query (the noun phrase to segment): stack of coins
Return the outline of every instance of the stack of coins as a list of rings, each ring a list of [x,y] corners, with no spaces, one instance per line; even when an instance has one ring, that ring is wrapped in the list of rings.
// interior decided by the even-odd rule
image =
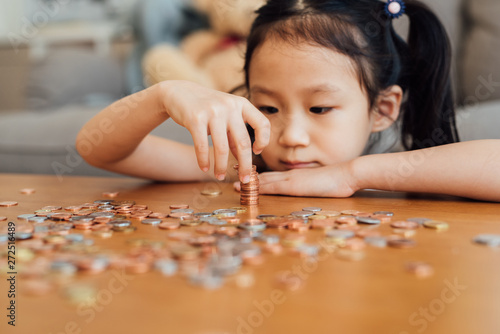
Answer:
[[[255,164],[252,167],[252,172],[250,178],[250,182],[246,184],[241,183],[240,200],[240,204],[250,206],[259,204],[259,180]],[[234,167],[235,171],[239,169],[239,165],[235,165]]]

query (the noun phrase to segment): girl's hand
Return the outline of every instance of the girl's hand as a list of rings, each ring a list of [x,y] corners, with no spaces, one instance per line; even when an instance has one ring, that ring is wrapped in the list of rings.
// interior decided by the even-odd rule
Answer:
[[[192,136],[199,167],[205,172],[209,170],[210,164],[208,135],[211,135],[214,151],[214,170],[216,178],[222,181],[225,177],[228,161],[229,149],[238,160],[240,180],[245,184],[249,181],[252,168],[252,144],[245,123],[249,124],[255,131],[255,141],[253,147],[253,152],[259,155],[268,144],[270,137],[270,124],[267,118],[245,98],[232,95],[206,88],[197,84],[186,81],[166,81],[161,83],[160,91],[163,108],[174,121],[189,130]]]
[[[351,172],[350,162],[346,162],[331,166],[326,166],[317,168],[303,169],[298,169],[282,172],[268,172],[259,174],[260,190],[260,194],[276,194],[293,196],[324,197],[348,197],[354,194],[358,190]],[[237,181],[235,185],[236,190],[240,191],[240,185]]]

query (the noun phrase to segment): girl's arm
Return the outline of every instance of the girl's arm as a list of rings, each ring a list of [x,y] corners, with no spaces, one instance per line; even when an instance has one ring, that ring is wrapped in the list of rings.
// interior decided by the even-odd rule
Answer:
[[[400,153],[380,154],[363,156],[350,161],[331,166],[309,169],[301,169],[284,172],[276,172],[264,173],[260,175],[260,189],[262,193],[301,196],[340,197],[348,197],[358,190],[365,189],[374,189],[394,191],[421,192],[446,194],[483,200],[500,202],[500,140],[482,140],[478,141],[465,142]]]
[[[199,181],[211,179],[206,173],[210,168],[220,180],[225,177],[230,150],[240,163],[240,180],[251,174],[252,145],[244,123],[249,123],[256,131],[257,139],[253,148],[257,154],[267,145],[269,138],[269,121],[256,109],[246,99],[208,89],[192,83],[180,81],[166,81],[140,92],[121,99],[105,109],[86,124],[77,136],[76,148],[86,161],[95,166],[117,172],[162,181]],[[193,137],[195,147],[148,135],[154,128],[169,118],[187,128]],[[213,149],[208,145],[208,135],[212,135]],[[210,165],[210,156],[214,156],[214,164]]]
[[[357,189],[365,189],[369,188],[385,190],[438,193],[465,197],[489,201],[500,201],[500,140],[479,140],[452,144],[407,152],[366,156],[359,157],[353,161],[353,176]]]

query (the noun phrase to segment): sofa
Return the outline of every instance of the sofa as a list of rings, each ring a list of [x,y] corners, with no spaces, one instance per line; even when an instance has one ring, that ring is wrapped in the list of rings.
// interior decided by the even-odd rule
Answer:
[[[157,43],[166,42],[177,44],[184,35],[207,24],[206,19],[191,7],[188,0],[147,0],[138,2],[131,16],[135,34],[135,48],[130,52],[128,64],[122,65],[111,56],[104,57],[87,48],[59,48],[50,52],[45,59],[32,65],[26,90],[27,110],[0,111],[0,173],[22,173],[55,174],[60,178],[69,175],[117,176],[90,166],[75,151],[75,138],[80,128],[105,106],[125,95],[142,88],[141,58],[146,50]],[[500,12],[500,0],[442,0],[438,1],[424,0],[441,18],[450,36],[454,52],[453,71],[454,90],[459,107],[457,122],[461,141],[480,139],[500,139],[500,23],[496,18]],[[193,143],[188,131],[171,121],[167,121],[155,130],[153,134],[187,143]],[[404,17],[395,22],[398,30],[404,35],[406,22]]]

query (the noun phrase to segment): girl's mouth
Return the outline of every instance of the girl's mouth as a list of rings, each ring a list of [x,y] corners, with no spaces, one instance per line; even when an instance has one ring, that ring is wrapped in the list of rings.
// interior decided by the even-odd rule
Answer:
[[[291,169],[308,168],[319,167],[320,165],[319,163],[315,161],[311,162],[295,161],[286,161],[280,160],[280,163],[287,169]]]

